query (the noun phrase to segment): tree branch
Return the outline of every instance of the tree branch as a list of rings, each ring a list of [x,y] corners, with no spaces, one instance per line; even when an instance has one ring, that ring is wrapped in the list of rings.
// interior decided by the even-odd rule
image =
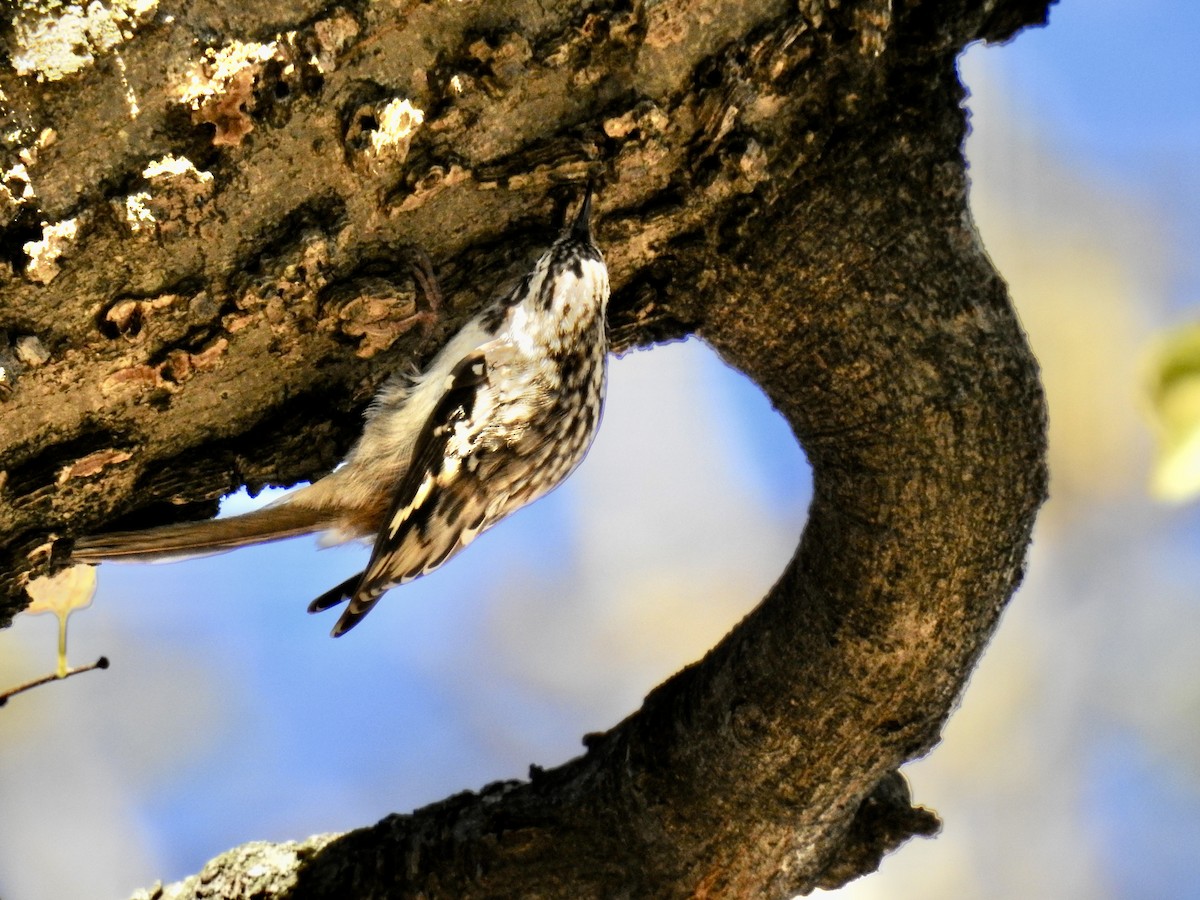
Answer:
[[[10,698],[17,695],[56,681],[60,681],[83,673],[95,670],[103,670],[109,668],[109,660],[102,655],[95,662],[81,666],[68,668],[61,672],[57,671],[24,682],[14,687],[0,690],[0,706],[5,706]]]
[[[559,3],[422,5],[354,12],[314,4],[307,20],[281,23],[254,9],[230,13],[229,28],[264,45],[225,81],[197,64],[192,38],[206,27],[207,6],[159,12],[91,69],[50,84],[0,75],[22,133],[42,136],[30,173],[37,197],[10,205],[6,242],[44,238],[46,248],[13,255],[0,321],[13,343],[0,519],[5,554],[0,603],[12,615],[27,575],[45,568],[54,537],[212,513],[216,498],[238,484],[290,483],[326,472],[355,436],[358,410],[388,370],[435,349],[401,324],[413,312],[403,248],[428,247],[456,304],[437,337],[444,340],[553,230],[549,212],[578,193],[568,183],[601,172],[597,233],[613,274],[612,332],[619,348],[697,333],[759,384],[792,425],[814,468],[815,494],[799,549],[767,598],[705,658],[653,691],[637,714],[588,742],[586,755],[522,783],[500,783],[339,837],[239,848],[158,897],[412,897],[787,896],[855,878],[910,835],[932,833],[937,819],[911,806],[897,767],[931,747],[1018,581],[1035,513],[1045,494],[1044,410],[1034,359],[967,214],[956,54],[971,39],[1002,39],[1046,14],[1043,2],[807,2],[677,0],[646,6]],[[200,104],[186,98],[189,71],[215,92]],[[40,227],[74,219],[73,239]],[[193,163],[169,173],[168,152]]]

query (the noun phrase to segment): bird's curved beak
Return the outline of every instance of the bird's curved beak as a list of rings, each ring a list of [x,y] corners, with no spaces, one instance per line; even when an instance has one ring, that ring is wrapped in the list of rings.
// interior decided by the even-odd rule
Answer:
[[[593,187],[594,181],[589,179],[585,192],[584,199],[571,228],[572,236],[591,243],[592,239],[590,220],[592,204]]]

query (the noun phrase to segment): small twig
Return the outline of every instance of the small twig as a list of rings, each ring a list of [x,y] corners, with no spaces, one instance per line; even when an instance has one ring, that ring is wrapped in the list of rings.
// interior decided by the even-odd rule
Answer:
[[[5,705],[10,697],[50,682],[57,681],[82,673],[98,669],[108,669],[109,661],[106,656],[101,656],[95,663],[66,670],[61,675],[57,672],[37,678],[0,693],[0,706]]]

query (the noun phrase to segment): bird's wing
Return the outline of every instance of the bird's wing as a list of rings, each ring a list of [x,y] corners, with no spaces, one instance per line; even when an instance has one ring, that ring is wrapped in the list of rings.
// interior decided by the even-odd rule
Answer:
[[[345,598],[351,601],[331,633],[336,637],[346,632],[365,616],[387,590],[435,569],[472,540],[484,526],[489,498],[475,470],[473,458],[464,451],[464,432],[471,426],[473,414],[486,415],[479,407],[480,389],[488,384],[487,346],[465,356],[446,379],[446,388],[416,442],[412,462],[400,484],[378,534],[367,567],[357,580],[352,579],[312,603],[311,611],[328,608]]]

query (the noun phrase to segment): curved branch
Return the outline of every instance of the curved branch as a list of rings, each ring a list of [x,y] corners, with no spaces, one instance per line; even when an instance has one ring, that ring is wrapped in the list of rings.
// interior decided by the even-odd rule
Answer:
[[[10,565],[0,583],[10,613],[53,535],[202,512],[234,485],[297,480],[328,468],[354,435],[354,411],[400,355],[429,352],[398,324],[409,311],[400,250],[410,243],[429,247],[460,303],[444,337],[550,228],[542,201],[591,168],[604,171],[597,230],[613,271],[612,331],[620,347],[696,332],[761,385],[791,424],[814,466],[815,496],[800,547],[768,597],[704,659],[653,691],[638,714],[588,741],[584,757],[334,838],[238,848],[159,896],[366,896],[788,896],[862,875],[908,835],[932,833],[937,819],[911,806],[897,767],[931,747],[1019,578],[1034,516],[1045,494],[1044,411],[1034,359],[968,218],[955,54],[968,40],[1005,38],[1046,11],[1028,0],[907,5],[874,0],[838,4],[677,0],[646,7],[538,3],[524,7],[414,6],[393,20],[335,11],[281,39],[268,60],[181,120],[179,98],[139,80],[138,60],[165,55],[184,68],[190,44],[148,25],[125,50],[125,70],[144,101],[131,143],[104,145],[105,119],[82,116],[44,150],[40,213],[79,223],[71,249],[7,283],[1,328],[40,339],[52,358],[26,367],[9,398],[1,526]],[[0,79],[37,134],[57,113],[25,83]],[[157,232],[145,236],[126,215],[136,186],[161,200]],[[147,157],[187,149],[202,174],[150,175]],[[67,100],[114,88],[99,75],[61,88]],[[66,189],[78,171],[90,178],[82,195]]]

